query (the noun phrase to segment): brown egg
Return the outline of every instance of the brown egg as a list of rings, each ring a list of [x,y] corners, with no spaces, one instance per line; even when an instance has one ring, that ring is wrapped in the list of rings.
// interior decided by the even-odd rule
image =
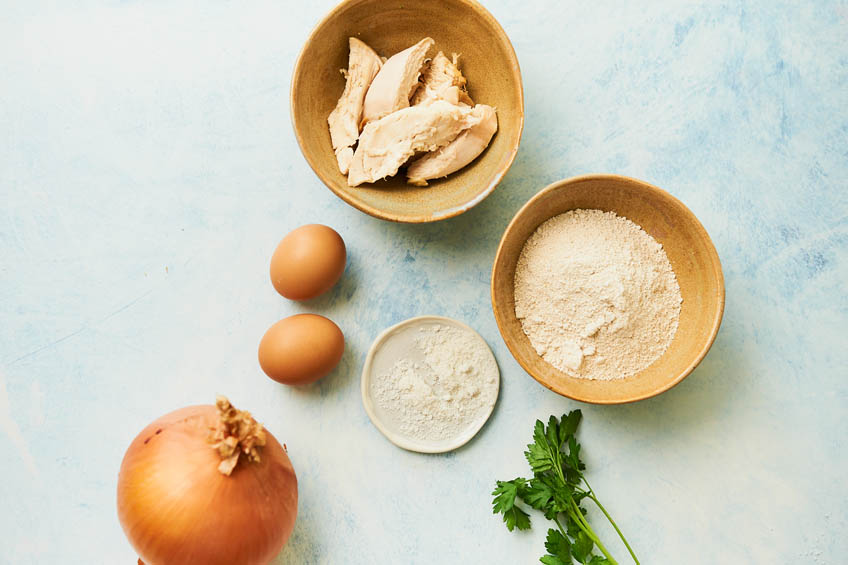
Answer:
[[[338,280],[344,271],[346,259],[346,247],[341,237],[334,229],[318,224],[308,224],[300,227],[292,231],[283,238],[274,252],[271,260],[270,273],[272,284],[281,295],[292,300],[303,300],[315,297],[329,290]]]
[[[273,380],[290,385],[310,384],[326,375],[336,367],[340,360],[344,351],[344,336],[336,324],[323,316],[312,314],[297,314],[281,320],[270,327],[261,340],[258,352],[259,363],[265,373]]]

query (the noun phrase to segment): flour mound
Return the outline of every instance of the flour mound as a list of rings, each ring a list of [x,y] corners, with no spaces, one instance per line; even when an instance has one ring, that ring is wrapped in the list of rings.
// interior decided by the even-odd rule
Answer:
[[[677,331],[682,300],[678,282],[662,246],[636,224],[611,212],[578,209],[556,216],[540,225],[524,245],[518,261],[515,276],[515,311],[533,347],[549,364],[574,377],[605,380],[628,377],[647,367],[665,352]]]
[[[415,354],[398,359],[388,371],[375,374],[372,383],[373,398],[383,411],[389,414],[404,435],[424,441],[442,441],[455,438],[477,421],[495,402],[498,391],[498,368],[489,348],[478,335],[456,327],[444,325],[426,325],[419,329],[414,341]]]

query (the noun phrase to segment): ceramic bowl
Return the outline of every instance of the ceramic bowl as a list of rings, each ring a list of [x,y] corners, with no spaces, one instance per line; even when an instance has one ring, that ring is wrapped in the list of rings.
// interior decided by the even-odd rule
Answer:
[[[373,216],[392,221],[416,223],[433,221],[455,216],[473,207],[493,191],[512,163],[518,148],[523,126],[523,91],[518,61],[508,37],[492,15],[474,0],[345,0],[330,12],[311,33],[296,63],[291,84],[291,117],[297,141],[308,163],[322,181],[345,202]],[[434,180],[425,188],[406,185],[404,174],[373,184],[349,188],[346,178],[339,172],[329,136],[327,118],[344,90],[345,81],[339,70],[347,67],[348,39],[352,36],[362,40],[386,58],[429,36],[436,40],[430,56],[440,51],[460,54],[460,67],[468,81],[469,93],[474,101],[496,107],[499,127],[488,148],[471,164],[444,179]]]
[[[708,234],[692,212],[676,198],[665,191],[639,180],[615,175],[590,175],[559,181],[545,188],[524,205],[508,226],[499,245],[493,267],[491,289],[494,314],[501,333],[510,351],[522,367],[541,384],[564,396],[589,403],[610,404],[628,403],[657,395],[680,383],[702,360],[714,341],[722,319],[725,291],[720,261]],[[667,351],[649,367],[630,377],[611,380],[591,380],[572,377],[550,365],[536,353],[515,314],[514,291],[514,275],[519,256],[525,242],[538,226],[550,218],[570,210],[583,208],[612,211],[631,220],[662,244],[678,280],[683,300],[678,329]]]

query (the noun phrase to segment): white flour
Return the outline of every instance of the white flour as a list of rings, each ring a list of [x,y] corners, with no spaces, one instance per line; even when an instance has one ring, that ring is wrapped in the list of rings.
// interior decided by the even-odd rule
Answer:
[[[528,239],[520,255],[515,274],[515,312],[534,349],[548,362],[569,375],[591,379],[611,379],[627,377],[641,371],[664,353],[677,331],[682,298],[677,280],[662,246],[636,224],[611,212],[596,210],[573,210],[545,221]]]
[[[429,324],[420,327],[416,332],[409,355],[398,359],[387,372],[373,374],[372,396],[377,405],[396,422],[399,430],[406,436],[425,441],[440,441],[455,438],[486,413],[495,402],[498,391],[498,368],[491,352],[483,340],[474,333],[456,327],[439,324]]]

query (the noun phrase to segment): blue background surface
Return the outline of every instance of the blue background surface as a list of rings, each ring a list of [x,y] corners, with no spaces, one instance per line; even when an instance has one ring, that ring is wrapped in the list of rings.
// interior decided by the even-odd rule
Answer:
[[[2,2],[0,22],[0,297],[0,563],[135,563],[115,515],[116,472],[128,443],[149,420],[183,405],[212,402],[218,392],[255,414],[289,449],[300,483],[300,511],[294,534],[277,563],[533,563],[543,552],[544,521],[537,517],[530,533],[509,533],[490,509],[492,482],[528,473],[521,453],[535,420],[580,406],[585,414],[582,436],[591,481],[645,563],[843,563],[848,552],[848,368],[846,279],[848,275],[848,6],[844,1],[657,2],[487,1],[514,43],[524,75],[527,120],[520,152],[504,181],[487,200],[461,217],[431,225],[396,225],[373,219],[340,202],[311,172],[296,145],[288,115],[288,87],[295,58],[312,27],[335,2]],[[497,243],[509,219],[527,199],[553,180],[590,172],[620,173],[647,180],[683,199],[710,232],[723,263],[728,298],[723,325],[710,355],[683,384],[655,399],[620,407],[583,406],[545,390],[520,369],[499,337],[489,302],[489,273]],[[359,372],[370,342],[384,327],[420,313],[452,316],[475,327],[493,348],[502,372],[501,397],[491,420],[474,441],[454,453],[428,457],[394,448],[370,423],[360,403]],[[268,325],[300,310],[327,314],[344,330],[348,346],[338,370],[314,386],[294,390],[268,380],[258,367],[255,348]],[[308,221],[331,224],[348,242],[349,261],[344,279],[329,295],[299,305],[275,294],[266,275],[271,252],[285,232]],[[616,557],[627,562],[611,531],[601,528]]]

